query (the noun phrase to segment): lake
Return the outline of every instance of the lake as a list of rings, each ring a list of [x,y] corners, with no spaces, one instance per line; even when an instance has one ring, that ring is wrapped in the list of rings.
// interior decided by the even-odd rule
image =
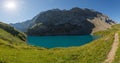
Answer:
[[[96,39],[98,38],[95,36],[88,35],[84,35],[80,36],[76,35],[77,36],[28,36],[28,44],[32,45],[37,46],[48,48],[62,47],[67,47],[76,46],[80,46],[90,42],[91,41],[95,40]]]

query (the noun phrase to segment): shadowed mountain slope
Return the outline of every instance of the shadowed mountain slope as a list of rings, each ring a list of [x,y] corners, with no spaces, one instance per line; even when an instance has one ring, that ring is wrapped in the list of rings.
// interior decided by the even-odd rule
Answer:
[[[106,30],[107,28],[111,28],[111,24],[112,25],[116,23],[113,21],[107,16],[99,12],[89,9],[83,9],[75,7],[76,8],[69,9],[71,10],[66,10],[54,9],[42,12],[36,16],[31,20],[30,19],[30,23],[26,22],[20,23],[23,24],[28,24],[25,27],[20,25],[20,26],[15,24],[13,24],[11,25],[15,27],[20,30],[21,30],[21,29],[17,27],[19,26],[20,27],[23,28],[21,27],[25,28],[29,36],[30,35],[81,35],[94,33],[94,32],[102,30]]]

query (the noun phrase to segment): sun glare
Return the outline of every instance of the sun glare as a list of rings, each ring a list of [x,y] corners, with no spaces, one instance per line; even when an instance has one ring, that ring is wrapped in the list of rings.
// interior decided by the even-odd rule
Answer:
[[[12,1],[9,1],[4,3],[4,7],[9,10],[15,10],[17,5],[16,2]]]

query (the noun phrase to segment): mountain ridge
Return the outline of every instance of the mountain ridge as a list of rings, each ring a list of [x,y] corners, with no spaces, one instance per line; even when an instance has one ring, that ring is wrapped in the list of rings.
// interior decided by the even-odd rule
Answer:
[[[31,20],[30,19],[31,23],[26,23],[26,25],[30,25],[26,27],[25,30],[27,31],[28,35],[78,35],[91,34],[98,31],[103,30],[105,30],[112,27],[110,26],[116,23],[107,16],[102,14],[102,13],[89,9],[85,8],[86,9],[82,9],[80,8],[76,7],[69,10],[66,10],[54,9],[42,12],[36,16]],[[12,26],[13,26],[22,31],[24,31],[15,26],[17,24],[12,24]],[[22,24],[25,22],[21,23]],[[22,27],[21,25],[20,27]]]

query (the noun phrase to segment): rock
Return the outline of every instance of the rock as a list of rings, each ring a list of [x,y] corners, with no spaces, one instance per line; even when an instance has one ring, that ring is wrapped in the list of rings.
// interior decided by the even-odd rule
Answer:
[[[76,7],[74,8],[73,8],[69,10],[64,10],[56,9],[50,10],[43,12],[42,12],[36,16],[31,20],[33,22],[31,23],[27,23],[29,24],[27,33],[29,34],[27,35],[77,35],[90,34],[98,31],[108,29],[106,28],[111,28],[111,24],[112,25],[116,23],[110,19],[109,18],[108,16],[102,14],[102,13],[89,9],[83,9]]]

